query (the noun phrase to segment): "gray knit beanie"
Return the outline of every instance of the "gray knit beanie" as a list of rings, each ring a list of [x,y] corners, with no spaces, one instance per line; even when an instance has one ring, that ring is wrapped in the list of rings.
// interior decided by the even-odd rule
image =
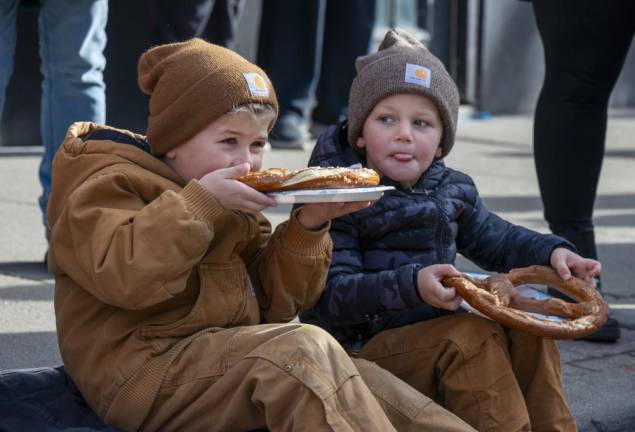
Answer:
[[[420,94],[430,98],[435,104],[439,112],[443,126],[443,134],[441,144],[443,158],[449,153],[454,143],[459,104],[459,95],[457,87],[439,59],[429,52],[427,48],[410,34],[402,29],[390,29],[376,52],[356,59],[357,74],[352,83],[349,99],[348,114],[348,142],[354,146],[362,131],[364,122],[372,110],[379,101],[389,96],[401,93]]]

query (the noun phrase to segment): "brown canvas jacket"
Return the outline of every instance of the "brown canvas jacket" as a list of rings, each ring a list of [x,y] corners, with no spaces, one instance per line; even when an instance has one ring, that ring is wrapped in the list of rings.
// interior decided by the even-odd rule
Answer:
[[[323,287],[331,255],[331,244],[327,227],[319,231],[308,231],[301,226],[294,215],[273,232],[264,216],[224,210],[215,198],[196,181],[185,183],[172,169],[149,153],[130,143],[145,142],[145,136],[90,123],[73,124],[53,162],[53,182],[48,215],[52,236],[49,253],[49,268],[55,277],[55,307],[60,350],[66,367],[90,405],[100,417],[108,419],[112,412],[126,406],[127,415],[143,417],[151,405],[162,378],[171,362],[193,337],[202,332],[269,322],[285,322],[316,303]],[[122,139],[90,139],[104,131]]]

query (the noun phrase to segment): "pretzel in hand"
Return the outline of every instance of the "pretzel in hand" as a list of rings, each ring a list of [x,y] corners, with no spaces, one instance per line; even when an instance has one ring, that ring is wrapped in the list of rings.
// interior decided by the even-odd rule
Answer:
[[[573,276],[568,280],[564,281],[552,267],[534,265],[529,267],[513,269],[509,272],[491,276],[481,280],[476,280],[467,276],[445,278],[441,281],[444,286],[455,288],[464,300],[481,313],[503,325],[535,335],[556,339],[572,339],[588,335],[599,329],[607,320],[608,306],[601,295],[593,285]],[[546,284],[574,299],[579,303],[569,303],[557,298],[538,300],[521,296],[515,286],[534,283]],[[545,320],[525,313],[531,312],[547,315],[555,315],[566,319],[560,321]]]
[[[365,168],[323,167],[310,167],[292,171],[282,168],[272,168],[262,171],[253,171],[236,179],[261,192],[275,192],[305,189],[329,189],[369,187],[377,186],[380,181],[380,177],[374,170]]]

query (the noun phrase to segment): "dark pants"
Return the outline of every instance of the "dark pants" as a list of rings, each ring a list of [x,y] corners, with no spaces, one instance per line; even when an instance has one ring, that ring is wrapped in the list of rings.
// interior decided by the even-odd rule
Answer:
[[[318,102],[312,117],[322,123],[333,123],[345,116],[350,86],[355,75],[354,64],[356,57],[367,54],[375,18],[375,1],[361,0],[331,1],[321,0],[263,0],[258,54],[258,63],[270,77],[276,90],[282,113],[294,112],[308,120],[313,94]]]
[[[237,29],[243,6],[245,0],[154,0],[151,2],[152,8],[152,18],[156,27],[156,33],[154,37],[155,43],[159,44],[183,41],[194,37],[198,37],[213,43],[230,48],[234,48]]]
[[[593,210],[605,147],[608,100],[622,67],[635,30],[635,2],[618,0],[602,2],[595,0],[533,0],[534,11],[544,49],[546,74],[536,109],[534,129],[534,147],[536,168],[545,215],[551,231],[566,238],[576,245],[583,256],[596,258],[593,222]]]

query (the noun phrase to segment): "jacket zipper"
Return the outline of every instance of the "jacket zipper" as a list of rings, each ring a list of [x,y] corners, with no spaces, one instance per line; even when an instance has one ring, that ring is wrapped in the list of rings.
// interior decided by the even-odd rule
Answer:
[[[432,201],[438,211],[437,218],[439,222],[439,228],[436,232],[435,240],[436,242],[437,254],[441,261],[441,263],[446,263],[448,262],[445,250],[443,246],[443,233],[447,222],[445,217],[443,213],[441,204],[437,197],[431,195],[432,190],[425,189],[421,189],[409,188],[407,192],[414,194],[422,194]]]

